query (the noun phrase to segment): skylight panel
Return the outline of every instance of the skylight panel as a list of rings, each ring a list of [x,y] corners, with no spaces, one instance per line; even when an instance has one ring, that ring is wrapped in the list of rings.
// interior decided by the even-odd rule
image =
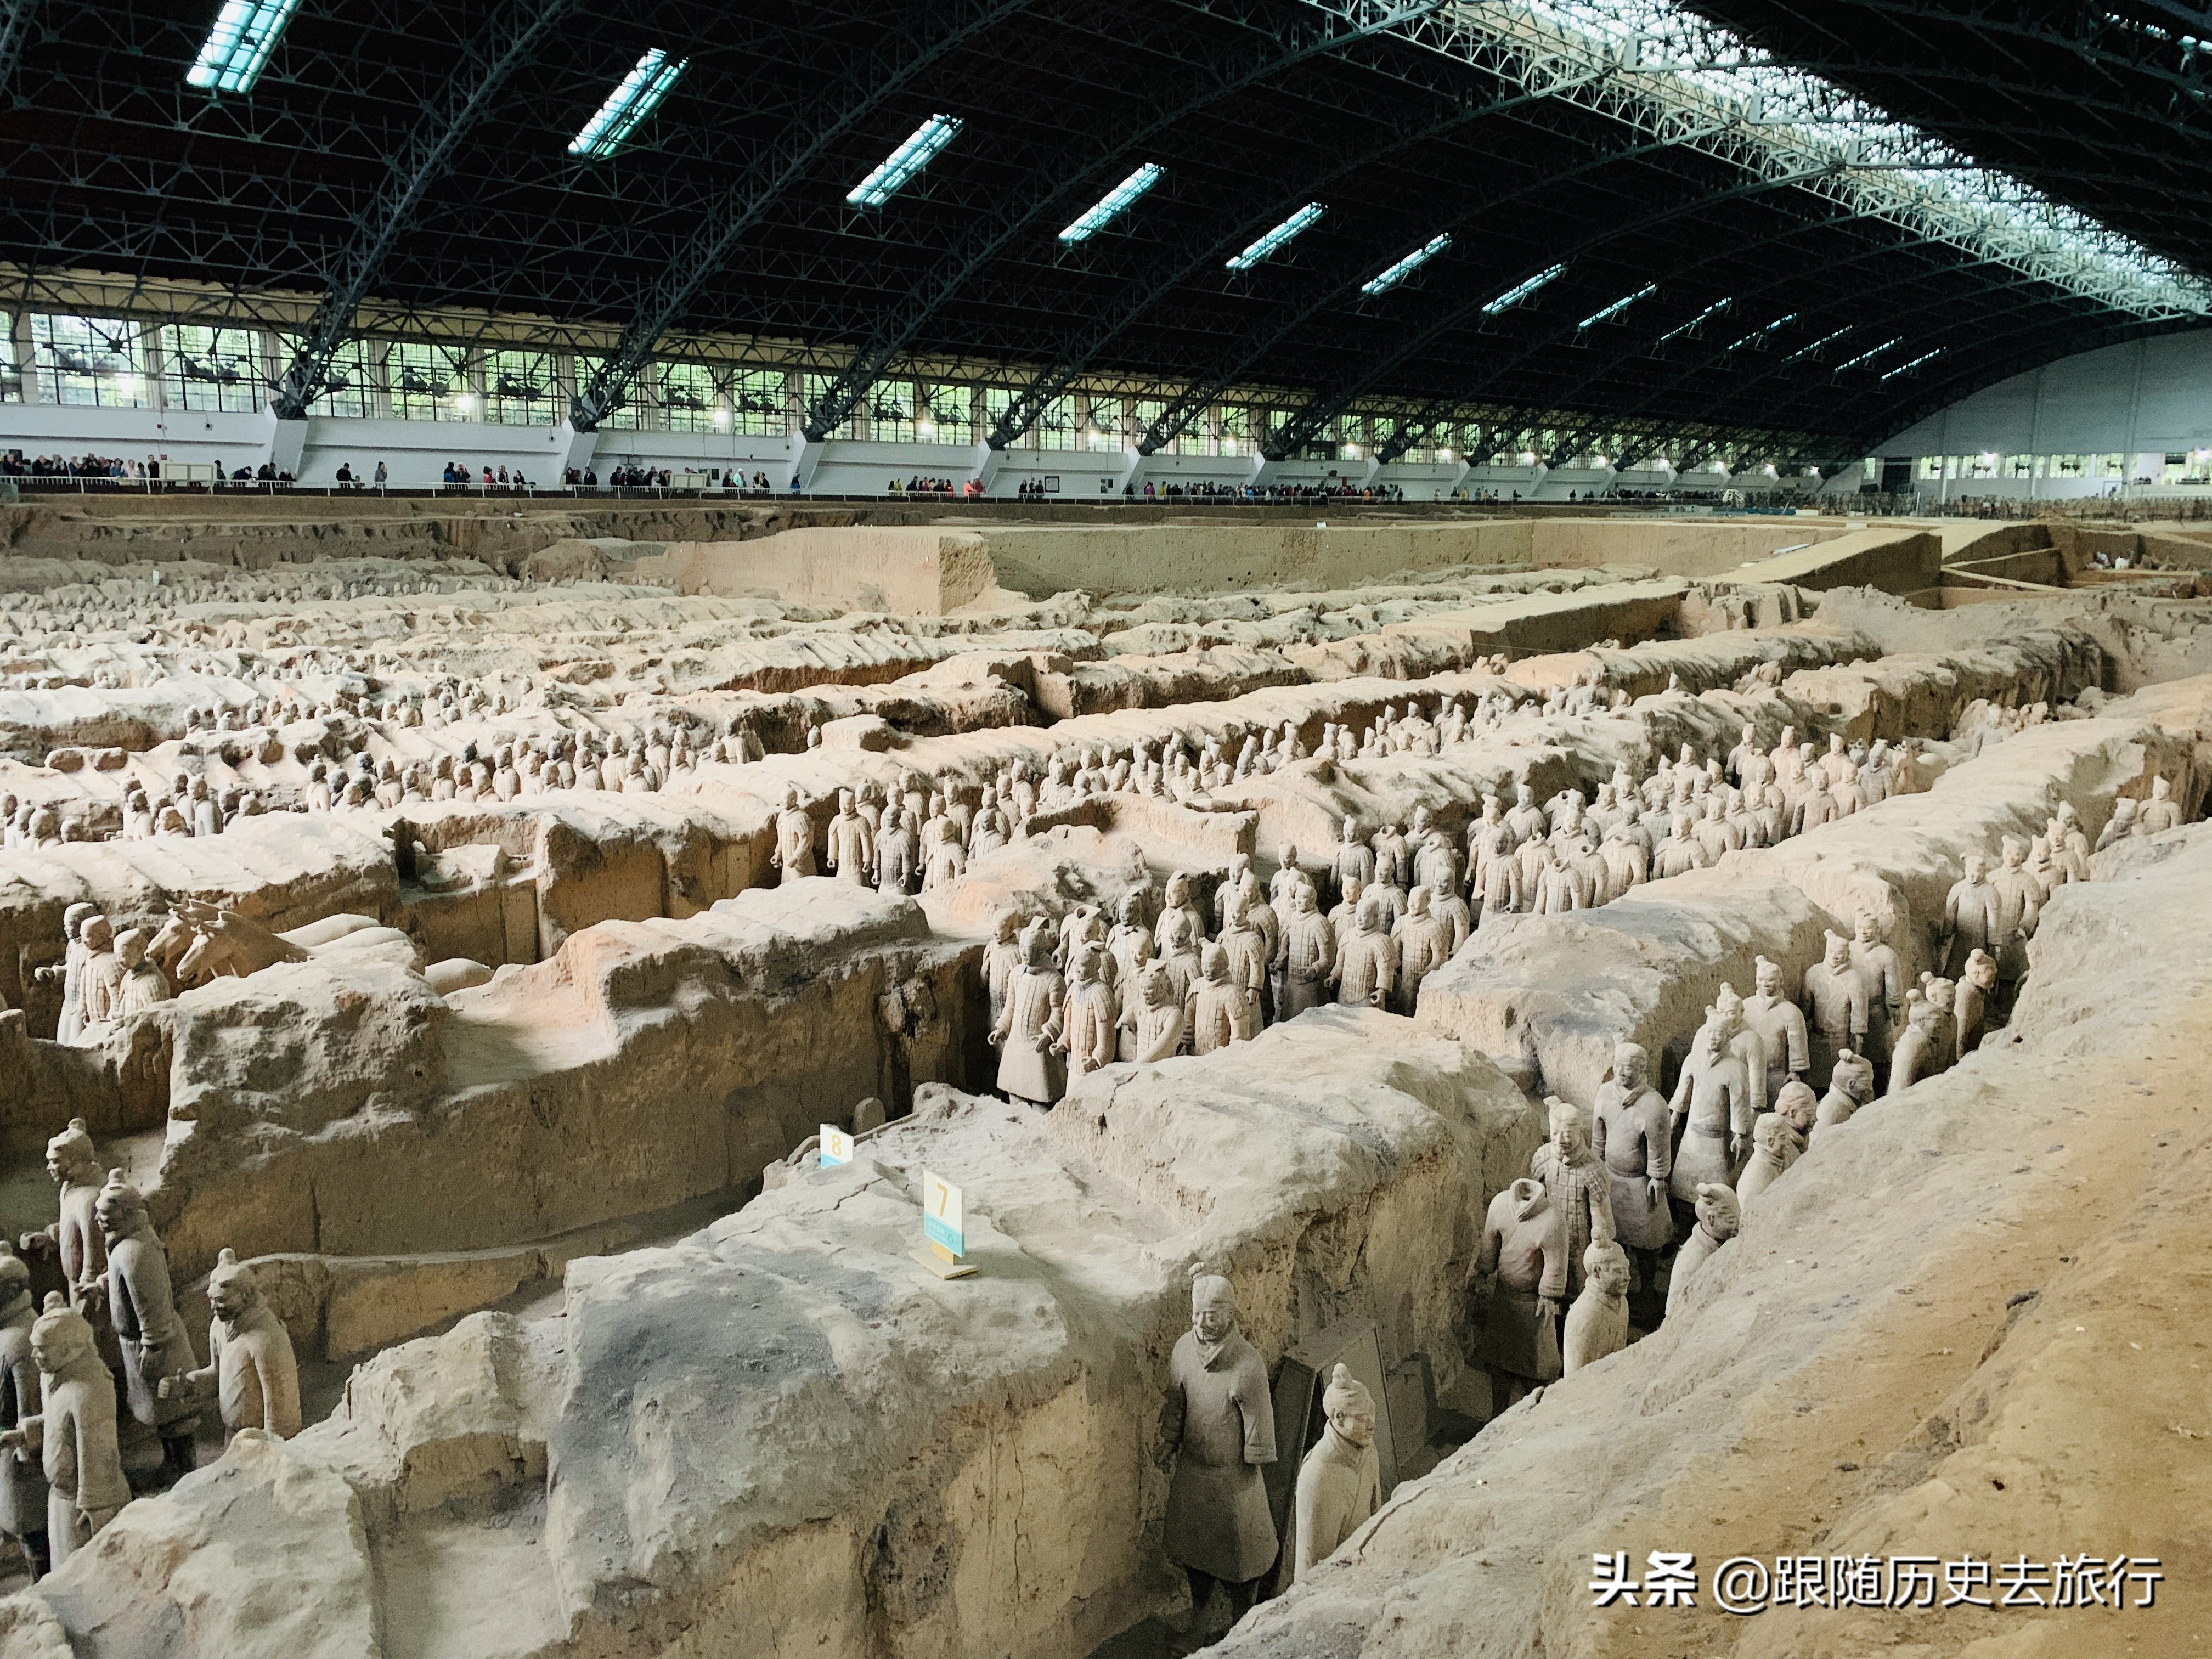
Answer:
[[[1164,168],[1148,161],[1139,166],[1085,213],[1058,234],[1060,241],[1072,244],[1084,241],[1101,231],[1152,188],[1164,175]]]
[[[1945,348],[1939,348],[1886,373],[1881,376],[1881,381],[1886,382],[1919,367],[1943,354]]]
[[[1564,263],[1557,264],[1516,285],[1483,306],[1481,309],[1485,315],[1497,315],[1525,300],[1563,274],[1567,267]]]
[[[1838,366],[1834,372],[1838,374],[1866,363],[1902,343],[1905,337],[1895,337],[1890,340]]]
[[[1664,143],[1686,144],[1771,178],[1796,178],[1843,207],[2120,311],[2149,319],[2212,315],[2212,283],[2134,240],[1820,76],[1785,64],[1676,0],[1462,0],[1438,9],[1414,7],[1392,32],[1496,74],[1502,61],[1523,89],[1599,108]],[[1366,15],[1355,0],[1306,0],[1309,4],[1346,19]]]
[[[1412,252],[1362,285],[1361,292],[1371,296],[1382,294],[1395,287],[1422,265],[1451,245],[1451,236],[1446,233],[1437,235],[1421,247]]]
[[[1225,268],[1238,272],[1254,268],[1307,229],[1326,211],[1322,204],[1310,202],[1225,262]]]
[[[1583,320],[1577,326],[1578,332],[1621,314],[1641,300],[1656,292],[1657,283],[1651,283],[1613,302]]]
[[[217,91],[240,93],[248,91],[258,77],[301,0],[225,0],[212,30],[185,76],[189,85]]]
[[[848,204],[870,208],[883,206],[918,174],[958,134],[963,124],[959,118],[933,113],[844,198]]]
[[[656,47],[647,52],[568,146],[569,155],[602,159],[611,156],[662,101],[688,64],[688,59],[671,59],[664,51]]]
[[[1695,317],[1661,337],[1661,343],[1680,336],[1692,331],[1711,318],[1729,308],[1733,303],[1733,296],[1727,296],[1707,307]]]

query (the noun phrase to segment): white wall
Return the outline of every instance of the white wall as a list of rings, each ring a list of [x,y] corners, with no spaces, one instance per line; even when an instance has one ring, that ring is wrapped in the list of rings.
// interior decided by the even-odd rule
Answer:
[[[1987,387],[1892,437],[1875,449],[1884,458],[1991,455],[2000,456],[2124,455],[2126,477],[2137,493],[2172,495],[2192,489],[2212,495],[2207,486],[2172,486],[2159,482],[2165,455],[2212,448],[2212,328],[2138,340],[2068,357]],[[1916,487],[1933,495],[2015,495],[2055,500],[2106,494],[2121,483],[2113,478],[1960,478],[1922,481],[1916,464]],[[2148,487],[2133,487],[2131,480],[2147,476],[2154,482]]]
[[[268,457],[274,422],[266,413],[223,413],[12,404],[0,407],[0,452],[19,447],[27,458],[57,453],[67,458],[88,453],[143,463],[149,456],[174,464],[210,465],[220,461],[228,471],[258,465]]]

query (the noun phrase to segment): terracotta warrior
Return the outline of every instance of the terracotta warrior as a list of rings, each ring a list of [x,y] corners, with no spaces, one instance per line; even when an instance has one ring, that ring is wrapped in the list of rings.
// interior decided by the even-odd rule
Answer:
[[[1849,950],[1852,964],[1860,975],[1868,1000],[1868,1051],[1878,1057],[1887,1053],[1902,1027],[1907,985],[1905,969],[1895,950],[1883,939],[1879,921],[1871,911],[1861,910],[1856,916],[1854,938]]]
[[[995,919],[994,940],[985,947],[982,967],[992,1027],[997,1028],[1013,984],[1023,969],[1023,949],[1018,936],[1023,918],[1017,910],[1002,911]]]
[[[145,929],[131,928],[116,936],[115,949],[120,975],[114,998],[112,1017],[121,1020],[149,1011],[174,995],[162,971],[147,958],[151,937]]]
[[[2140,811],[2140,803],[2130,797],[2122,797],[2115,800],[2113,814],[2096,840],[2094,851],[2100,853],[2118,842],[2144,834]]]
[[[1115,1061],[1120,1011],[1114,992],[1102,980],[1103,946],[1087,942],[1073,957],[1073,983],[1067,992],[1063,1011],[1060,1046],[1066,1056],[1068,1078],[1071,1081]]]
[[[2010,1007],[2012,988],[2028,969],[2027,945],[2037,928],[2041,904],[2036,884],[2025,871],[2026,845],[2016,837],[2006,836],[2002,842],[2002,865],[1989,878],[1988,885],[1993,896],[1991,951],[1996,957],[2004,1007]],[[1956,980],[1957,973],[1945,975]]]
[[[1791,1132],[1789,1123],[1777,1113],[1761,1114],[1753,1127],[1753,1152],[1735,1181],[1735,1190],[1740,1204],[1747,1203],[1786,1171],[1786,1139]]]
[[[1582,1289],[1583,1253],[1594,1240],[1611,1240],[1616,1233],[1607,1168],[1591,1150],[1589,1127],[1579,1107],[1553,1096],[1547,1100],[1549,1139],[1532,1155],[1531,1173],[1544,1184],[1547,1196],[1562,1219],[1567,1273],[1565,1295],[1571,1300]]]
[[[2137,816],[2143,835],[2154,835],[2178,827],[2182,821],[2181,807],[2172,798],[2172,783],[2161,775],[2153,780],[2151,798],[2140,807]]]
[[[1379,901],[1363,895],[1357,913],[1357,931],[1348,937],[1340,936],[1336,961],[1330,976],[1337,986],[1339,1004],[1382,1008],[1387,1006],[1396,979],[1395,946],[1385,930],[1386,912]]]
[[[1618,1243],[1594,1240],[1583,1255],[1583,1285],[1565,1316],[1561,1347],[1563,1375],[1569,1375],[1626,1346],[1631,1322],[1627,1297],[1631,1269],[1626,1254]]]
[[[1055,1046],[1060,1034],[1065,989],[1061,975],[1054,965],[1046,926],[1040,921],[1022,936],[1024,969],[1012,984],[1000,1018],[988,1040],[1001,1050],[996,1085],[1007,1097],[1049,1109],[1065,1093],[1065,1074]]]
[[[1955,980],[1973,950],[1983,949],[1997,957],[2002,951],[1998,933],[2000,922],[1997,896],[1987,879],[1987,860],[1977,853],[1963,860],[1964,877],[1948,890],[1935,959],[1937,970]]]
[[[1824,960],[1808,970],[1805,978],[1805,1001],[1814,1038],[1811,1081],[1815,1087],[1823,1086],[1836,1057],[1845,1049],[1864,1055],[1869,1014],[1867,988],[1863,977],[1850,963],[1849,939],[1829,931]]]
[[[1846,1048],[1838,1054],[1831,1073],[1828,1090],[1819,1103],[1815,1127],[1821,1130],[1846,1121],[1873,1097],[1874,1071],[1870,1061]]]
[[[1183,998],[1176,994],[1176,981],[1164,968],[1157,963],[1149,965],[1138,981],[1142,1003],[1129,1036],[1132,1052],[1125,1057],[1141,1063],[1154,1063],[1172,1057],[1182,1045],[1187,1028]]]
[[[26,1420],[40,1416],[42,1401],[40,1372],[30,1343],[35,1315],[27,1265],[0,1243],[0,1432],[20,1431]],[[27,1556],[34,1581],[49,1571],[47,1489],[40,1463],[24,1451],[0,1451],[0,1532],[15,1540]]]
[[[1357,818],[1348,816],[1342,822],[1340,841],[1335,851],[1334,870],[1340,891],[1347,880],[1356,879],[1363,888],[1372,883],[1376,876],[1376,863],[1374,852],[1360,839]]]
[[[163,1446],[165,1467],[173,1480],[191,1472],[196,1464],[193,1440],[198,1410],[188,1395],[163,1394],[159,1384],[198,1369],[189,1334],[174,1307],[167,1254],[148,1216],[143,1198],[119,1169],[111,1170],[94,1209],[107,1248],[106,1307],[121,1349],[128,1405],[136,1420],[156,1431]]]
[[[46,1144],[46,1170],[59,1189],[59,1217],[45,1231],[25,1234],[20,1243],[25,1256],[57,1255],[73,1304],[80,1300],[86,1291],[105,1281],[107,1261],[106,1243],[94,1214],[103,1175],[84,1119],[76,1118]]]
[[[1905,1024],[1893,1054],[1887,1095],[1894,1097],[1936,1069],[1929,1063],[1936,1048],[1935,1010],[1919,988],[1909,992]]]
[[[800,795],[797,786],[787,786],[784,793],[782,809],[774,822],[775,846],[770,856],[771,866],[780,870],[782,885],[817,874],[811,820],[800,805]]]
[[[58,1292],[49,1295],[45,1311],[30,1328],[29,1344],[40,1373],[40,1411],[0,1434],[0,1456],[39,1456],[47,1489],[46,1524],[52,1567],[60,1568],[73,1553],[85,1547],[131,1498],[117,1437],[117,1402],[112,1378],[100,1358],[90,1325]]]
[[[1312,884],[1302,879],[1291,884],[1287,897],[1289,909],[1279,950],[1279,1018],[1290,1019],[1328,1000],[1328,981],[1336,959],[1336,941],[1328,920],[1319,914]]]
[[[839,790],[838,810],[829,825],[826,836],[826,861],[829,871],[843,880],[864,886],[872,883],[874,833],[855,809],[855,795],[850,789]]]
[[[1741,1216],[1735,1192],[1724,1184],[1709,1182],[1699,1185],[1696,1198],[1697,1223],[1673,1263],[1666,1313],[1673,1317],[1691,1280],[1728,1242],[1737,1237]]]
[[[1531,1386],[1549,1382],[1562,1373],[1553,1324],[1564,1297],[1567,1276],[1564,1224],[1539,1180],[1522,1176],[1493,1198],[1487,1210],[1475,1277],[1495,1275],[1478,1356],[1493,1377],[1493,1412],[1504,1410]]]
[[[1419,884],[1411,890],[1407,914],[1396,924],[1392,939],[1399,958],[1399,982],[1396,994],[1399,1011],[1410,1015],[1416,1010],[1421,982],[1450,957],[1449,931],[1431,908],[1431,890]]]
[[[290,1439],[301,1428],[298,1370],[288,1331],[263,1298],[254,1273],[226,1247],[209,1278],[208,1292],[213,1318],[210,1328],[210,1365],[183,1376],[163,1378],[159,1389],[161,1398],[214,1389],[227,1442],[242,1429],[252,1429]]]
[[[1305,1577],[1315,1564],[1332,1555],[1380,1506],[1379,1468],[1375,1445],[1376,1406],[1370,1392],[1339,1362],[1323,1394],[1324,1427],[1321,1437],[1302,1463],[1295,1491],[1293,1581]]]
[[[1802,1009],[1784,994],[1780,965],[1761,956],[1756,959],[1754,994],[1743,1001],[1744,1023],[1759,1035],[1765,1052],[1765,1097],[1773,1101],[1792,1079],[1804,1074],[1810,1066],[1810,1054],[1808,1026]]]
[[[1184,1568],[1190,1584],[1194,1626],[1218,1583],[1225,1588],[1234,1618],[1249,1608],[1257,1582],[1274,1563],[1279,1548],[1261,1468],[1278,1456],[1267,1364],[1237,1328],[1237,1300],[1228,1279],[1202,1274],[1193,1280],[1192,1328],[1178,1339],[1172,1352],[1158,1457],[1175,1462],[1162,1535],[1166,1556]]]
[[[1200,977],[1193,982],[1186,997],[1185,1015],[1193,1054],[1205,1054],[1257,1035],[1256,1011],[1250,1006],[1247,989],[1232,977],[1231,958],[1219,945],[1209,941],[1200,951]]]
[[[1997,962],[1985,951],[1977,950],[1969,957],[1954,992],[1954,1021],[1956,1035],[1956,1059],[1962,1060],[1979,1047],[1985,1035],[1990,1000],[1998,984]]]
[[[1593,1150],[1607,1171],[1610,1207],[1617,1241],[1633,1255],[1640,1282],[1647,1290],[1656,1285],[1659,1253],[1674,1241],[1674,1225],[1666,1195],[1671,1167],[1671,1121],[1667,1100],[1650,1086],[1648,1054],[1640,1045],[1625,1042],[1615,1046],[1612,1078],[1598,1090],[1592,1129]]]
[[[1675,1200],[1688,1205],[1708,1182],[1728,1185],[1735,1168],[1747,1152],[1753,1115],[1743,1060],[1725,1048],[1723,1029],[1710,1018],[1698,1030],[1671,1104],[1672,1116],[1688,1121],[1669,1175],[1669,1192]]]

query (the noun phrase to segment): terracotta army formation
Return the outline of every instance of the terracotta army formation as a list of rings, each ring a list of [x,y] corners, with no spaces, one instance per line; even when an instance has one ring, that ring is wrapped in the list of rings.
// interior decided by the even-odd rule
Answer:
[[[606,614],[529,616],[521,580],[472,574],[444,608],[523,611],[497,649],[411,602],[449,596],[418,575],[349,595],[304,567],[185,575],[203,598],[0,595],[0,635],[22,646],[0,681],[20,696],[0,836],[31,915],[21,988],[37,1067],[72,1091],[23,1109],[46,1142],[56,1205],[24,1212],[20,1255],[0,1248],[0,1529],[40,1575],[87,1547],[139,1486],[162,1511],[117,1528],[72,1578],[150,1539],[201,1539],[241,1559],[266,1540],[209,1522],[208,1498],[327,1451],[302,1389],[301,1268],[265,1213],[223,1212],[222,1106],[169,1123],[143,1067],[205,1060],[210,1007],[273,1006],[317,980],[337,914],[415,943],[488,932],[483,978],[413,1011],[408,1034],[486,1095],[517,978],[584,972],[599,940],[679,937],[761,1003],[750,939],[772,935],[823,985],[863,960],[857,1030],[829,1020],[814,1040],[856,1073],[833,1102],[812,1079],[763,1080],[785,1159],[758,1212],[636,1264],[759,1250],[753,1224],[835,1231],[856,1267],[870,1251],[868,1165],[927,1158],[1012,1236],[996,1170],[965,1152],[1131,1188],[1152,1231],[1110,1243],[1120,1294],[1169,1261],[1233,1263],[1249,1324],[1226,1277],[1200,1275],[1170,1354],[1134,1340],[1121,1374],[1160,1393],[1159,1468],[1097,1536],[1156,1576],[1163,1558],[1188,1576],[1192,1638],[1247,1612],[1264,1584],[1354,1571],[1344,1547],[1381,1507],[1380,1400],[1340,1364],[1325,1380],[1317,1439],[1277,1444],[1270,1364],[1337,1317],[1373,1315],[1394,1405],[1414,1345],[1443,1371],[1486,1370],[1496,1417],[1540,1388],[1546,1413],[1612,1386],[1629,1344],[1711,1299],[1716,1275],[1786,1271],[1768,1251],[1820,1179],[1942,1092],[1922,1085],[1947,1067],[1988,1066],[2036,952],[2091,881],[2190,823],[2200,787],[2187,749],[2142,745],[2175,775],[2033,792],[1929,894],[1920,864],[1886,896],[1852,848],[1904,823],[1933,780],[2042,743],[2097,708],[2071,665],[1902,740],[1888,702],[1832,733],[1809,678],[1845,672],[1883,629],[1943,625],[1918,611],[1847,640],[1823,623],[1721,648],[1690,636],[1711,617],[1800,616],[1803,594],[1753,581],[1699,581],[1673,625],[1563,661],[1468,660],[1458,617],[1501,597],[1573,595],[1548,568],[1472,580],[1434,572],[1345,593],[987,595],[955,616],[838,615],[762,594],[677,593],[644,577],[574,585]],[[1220,1093],[1176,1080],[1228,1075],[1260,1097],[1308,1055],[1328,1105],[1424,1065],[1473,963],[1581,964],[1571,942],[1649,941],[1656,963],[1681,911],[1786,866],[1832,931],[1819,954],[1755,903],[1727,968],[1656,963],[1696,1029],[1599,1028],[1612,1072],[1583,1092],[1589,1048],[1498,1054],[1484,1112],[1525,1091],[1508,1168],[1486,1116],[1434,1242],[1462,1302],[1378,1279],[1389,1253],[1369,1250],[1346,1285],[1291,1285],[1282,1236],[1234,1235],[1248,1212],[1179,1169],[1224,1245],[1163,1246],[1202,1235],[1128,1172],[1172,1158],[1052,1109],[1163,1091],[1178,1136]],[[1033,1251],[1022,1283],[918,1279],[839,1342],[910,1341],[922,1316],[991,1387],[1006,1308],[1047,1294],[1060,1268]],[[1241,1140],[1206,1124],[1209,1181],[1340,1138],[1354,1163],[1405,1139],[1355,1118],[1285,1130],[1279,1109]],[[546,1324],[585,1331],[592,1284],[574,1273],[558,1322],[495,1315],[418,1351],[546,1353]],[[901,1115],[922,1088],[943,1090],[910,1126],[854,1111],[860,1169],[839,1176],[812,1127],[871,1090]],[[404,600],[329,645],[282,611],[301,592],[314,605]],[[546,1139],[622,1165],[633,1150],[586,1103]],[[412,1355],[374,1360],[362,1421],[426,1376]],[[816,921],[859,913],[894,943],[849,958]],[[865,1200],[825,1223],[807,1180],[852,1179]],[[639,1628],[660,1629],[659,1579],[637,1591]],[[694,1565],[727,1555],[710,1504]],[[295,969],[259,1003],[229,979]],[[283,1158],[294,1129],[274,1111],[253,1127]],[[915,1446],[849,1452],[870,1478]],[[501,1391],[543,1389],[543,1368],[498,1376]],[[1009,1645],[980,1614],[971,1645]]]
[[[1182,1566],[1189,1580],[1192,1623],[1198,1625],[1218,1583],[1227,1594],[1233,1621],[1250,1607],[1261,1579],[1276,1562],[1279,1540],[1261,1469],[1277,1459],[1274,1417],[1267,1365],[1237,1327],[1236,1291],[1228,1279],[1200,1273],[1193,1279],[1191,1328],[1177,1340],[1171,1358],[1158,1452],[1161,1465],[1174,1462],[1162,1541],[1168,1559]]]

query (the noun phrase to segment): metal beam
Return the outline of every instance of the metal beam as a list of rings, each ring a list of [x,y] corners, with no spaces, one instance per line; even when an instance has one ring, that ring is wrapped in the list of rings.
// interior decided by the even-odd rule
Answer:
[[[1357,373],[1311,398],[1269,438],[1265,453],[1277,459],[1307,446],[1340,412],[1439,337],[1462,325],[1492,301],[1492,284],[1486,283],[1481,289],[1450,306],[1422,327],[1407,332],[1390,350],[1370,356]],[[1559,264],[1570,264],[1591,249],[1728,201],[1795,187],[1808,181],[1802,177],[1785,176],[1744,180],[1687,198],[1668,207],[1589,234],[1565,247],[1547,249],[1518,274],[1524,280]],[[1532,355],[1534,348],[1518,353],[1501,368],[1486,374],[1486,385]]]
[[[1255,46],[1244,61],[1224,65],[1200,60],[1190,85],[1150,100],[1084,167],[1070,171],[1062,155],[1032,170],[951,250],[884,317],[844,369],[832,378],[806,410],[803,429],[809,441],[820,441],[850,416],[872,386],[915,339],[932,317],[963,289],[981,268],[1046,215],[1084,190],[1084,180],[1111,175],[1132,159],[1133,152],[1203,108],[1272,78],[1291,66],[1337,52],[1351,44],[1389,31],[1443,3],[1444,0],[1367,0],[1346,21],[1329,17],[1320,26],[1288,30]]]
[[[1543,102],[1552,93],[1517,92],[1484,102],[1456,106],[1433,118],[1407,124],[1379,147],[1347,152],[1265,202],[1223,214],[1217,226],[1172,246],[1135,276],[1133,301],[1089,319],[1080,334],[1031,378],[995,424],[986,442],[996,449],[1013,442],[1091,367],[1110,343],[1133,326],[1177,285],[1212,268],[1225,248],[1232,249],[1249,240],[1253,228],[1277,223],[1290,211],[1345,179],[1396,155],[1480,120]]]
[[[329,286],[277,387],[273,409],[280,420],[300,420],[324,388],[338,349],[352,334],[355,314],[378,279],[393,245],[410,227],[426,194],[447,170],[459,147],[489,111],[509,78],[573,9],[576,0],[511,0],[495,12],[468,46],[439,104],[427,108],[402,149],[392,157],[387,176],[369,206],[355,219],[354,237],[327,278]]]
[[[890,99],[994,24],[1025,9],[1031,0],[950,0],[943,5],[913,5],[902,9],[899,24],[878,38],[842,76],[824,100],[828,113],[813,125],[795,128],[768,146],[725,191],[643,297],[613,351],[599,363],[572,401],[571,422],[578,431],[592,430],[624,400],[663,336],[681,319],[698,295],[771,205],[812,168],[830,149]]]
[[[40,0],[0,0],[0,94],[5,94],[18,64],[39,7]]]

